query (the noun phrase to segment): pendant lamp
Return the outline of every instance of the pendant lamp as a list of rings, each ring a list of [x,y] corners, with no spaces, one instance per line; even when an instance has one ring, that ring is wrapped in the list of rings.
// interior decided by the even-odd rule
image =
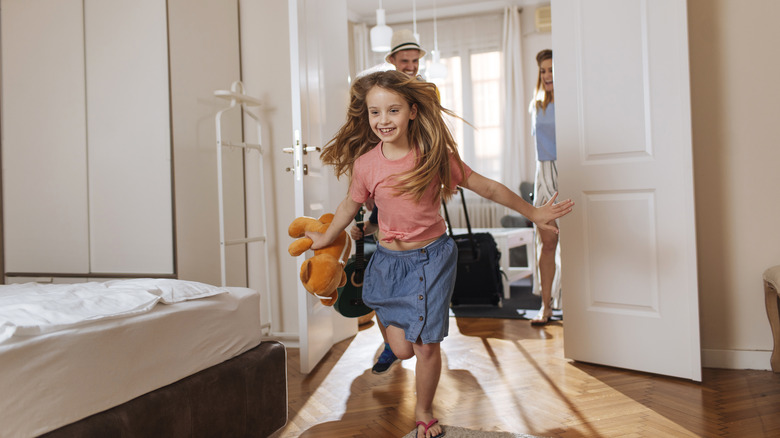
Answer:
[[[382,7],[382,1],[380,0],[379,3],[379,9],[376,10],[376,17],[377,25],[370,30],[370,36],[372,51],[375,52],[389,52],[391,47],[391,43],[393,31],[385,22],[385,11]]]
[[[417,30],[416,11],[416,0],[412,0],[413,6],[413,34],[416,41],[419,46],[420,43],[420,36]]]
[[[427,77],[429,80],[446,79],[448,72],[447,66],[440,61],[440,53],[438,49],[437,21],[436,16],[436,3],[434,0],[434,18],[433,22],[434,28],[434,50],[431,51],[432,57],[432,61],[427,70]]]

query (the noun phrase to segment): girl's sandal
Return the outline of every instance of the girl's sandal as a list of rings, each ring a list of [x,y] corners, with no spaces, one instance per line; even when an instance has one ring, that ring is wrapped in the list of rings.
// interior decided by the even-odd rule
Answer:
[[[426,423],[423,421],[417,421],[416,423],[416,427],[423,426],[424,428],[424,434],[427,435],[428,429],[437,423],[438,423],[438,419],[433,418],[430,422]],[[445,433],[442,429],[442,431],[440,434],[430,437],[432,438],[439,438],[444,437]]]

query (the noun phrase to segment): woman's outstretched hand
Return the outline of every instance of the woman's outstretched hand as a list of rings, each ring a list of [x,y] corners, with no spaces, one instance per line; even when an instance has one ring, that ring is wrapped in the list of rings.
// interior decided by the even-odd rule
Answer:
[[[558,233],[558,229],[555,224],[555,220],[571,212],[573,207],[574,203],[570,198],[555,204],[558,195],[557,191],[545,205],[536,208],[534,216],[532,220],[537,226],[540,229],[553,232]]]

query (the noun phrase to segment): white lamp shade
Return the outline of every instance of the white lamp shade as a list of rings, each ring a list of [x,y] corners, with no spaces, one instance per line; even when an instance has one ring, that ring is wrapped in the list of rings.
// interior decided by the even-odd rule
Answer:
[[[447,78],[448,70],[447,66],[440,61],[440,53],[436,50],[431,50],[432,58],[432,62],[428,67],[426,71],[426,75],[427,79],[432,80],[439,79],[443,79]]]
[[[377,25],[372,28],[370,32],[370,36],[372,51],[377,52],[389,52],[391,47],[391,43],[393,32],[391,28],[385,24],[385,9],[377,9],[376,13],[377,15]]]
[[[433,63],[428,67],[427,72],[427,78],[431,80],[442,79],[446,79],[448,72],[448,68],[443,63],[437,62],[439,63]]]

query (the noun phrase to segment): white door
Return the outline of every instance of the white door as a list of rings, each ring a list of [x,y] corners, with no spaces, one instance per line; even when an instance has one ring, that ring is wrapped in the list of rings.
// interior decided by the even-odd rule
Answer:
[[[300,216],[318,217],[327,212],[333,212],[347,191],[347,181],[337,181],[331,168],[322,168],[316,147],[322,147],[337,131],[345,119],[349,90],[348,73],[347,10],[345,0],[241,0],[241,39],[242,79],[250,93],[263,100],[262,119],[266,145],[270,148],[272,187],[266,192],[273,203],[269,241],[273,251],[271,264],[274,322],[274,331],[281,334],[290,347],[296,345],[289,340],[297,336],[302,373],[310,372],[335,343],[357,333],[357,320],[340,316],[333,308],[324,306],[304,289],[299,279],[300,267],[304,259],[313,255],[311,251],[298,258],[291,258],[286,250],[292,239],[287,236],[287,227],[294,218]],[[304,144],[311,149],[304,153]]]
[[[291,30],[291,75],[300,85],[300,97],[293,92],[294,165],[295,195],[295,216],[319,217],[326,213],[333,213],[347,190],[346,181],[337,182],[332,168],[322,166],[317,150],[326,144],[336,133],[345,119],[349,93],[347,23],[346,4],[345,0],[290,0],[290,19],[291,29],[297,28],[297,45]],[[298,285],[298,318],[301,371],[308,374],[335,343],[358,332],[356,320],[342,317],[330,306],[323,305],[320,300],[307,292],[299,280]],[[311,251],[297,257],[297,273],[305,259],[312,256]]]
[[[694,217],[686,0],[552,0],[556,124],[560,189],[563,196],[575,199],[575,211],[562,221],[562,280],[565,308],[565,356],[575,360],[691,379],[701,381],[695,222]]]

